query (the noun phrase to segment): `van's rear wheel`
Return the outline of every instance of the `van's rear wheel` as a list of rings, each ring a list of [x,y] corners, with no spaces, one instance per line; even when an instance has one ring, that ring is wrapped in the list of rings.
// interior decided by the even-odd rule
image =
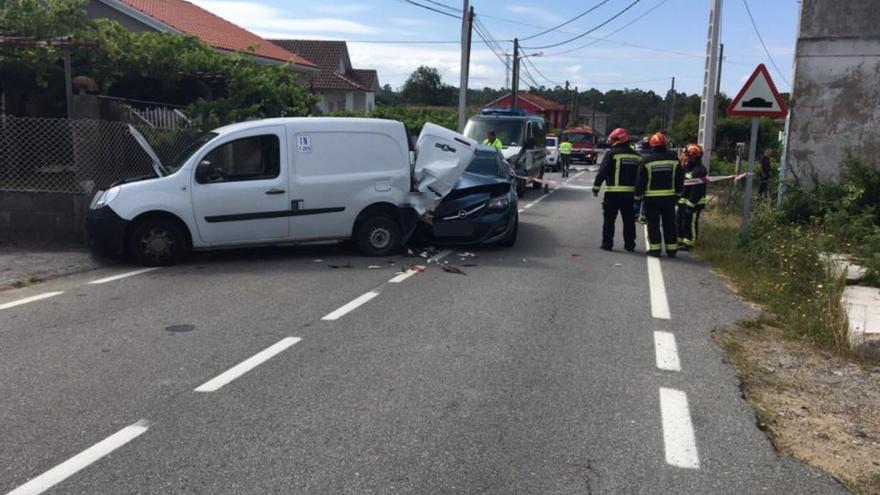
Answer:
[[[164,219],[148,219],[135,226],[128,240],[128,251],[137,263],[146,266],[162,266],[173,265],[179,260],[186,250],[186,238],[180,227],[174,222]]]
[[[367,219],[360,223],[355,232],[354,241],[358,248],[364,255],[371,256],[387,256],[397,251],[400,246],[401,238],[401,229],[397,222],[392,218],[385,216],[375,216]]]

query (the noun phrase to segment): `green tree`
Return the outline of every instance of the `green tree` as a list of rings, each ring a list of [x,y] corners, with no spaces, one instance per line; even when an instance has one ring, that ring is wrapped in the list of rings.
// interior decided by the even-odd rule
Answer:
[[[694,113],[688,113],[677,120],[669,131],[669,136],[672,140],[679,145],[696,142],[698,137],[699,117]]]
[[[425,66],[419,66],[408,78],[404,84],[401,93],[401,97],[405,103],[427,105],[452,105],[455,101],[453,94],[454,88],[444,85],[438,70],[436,68]]]

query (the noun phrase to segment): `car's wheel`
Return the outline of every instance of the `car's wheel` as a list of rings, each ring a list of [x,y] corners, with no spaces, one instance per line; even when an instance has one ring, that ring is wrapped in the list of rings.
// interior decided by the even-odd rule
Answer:
[[[165,266],[175,264],[183,255],[187,249],[185,232],[173,220],[161,219],[148,219],[136,225],[128,239],[128,252],[137,263],[147,266]]]
[[[500,246],[509,247],[513,246],[516,242],[518,233],[518,213],[515,213],[514,222],[513,228],[509,234],[498,243]]]
[[[397,251],[400,246],[401,234],[401,229],[397,222],[392,218],[385,216],[375,216],[362,221],[357,228],[353,239],[358,248],[364,255],[371,256],[387,256]]]

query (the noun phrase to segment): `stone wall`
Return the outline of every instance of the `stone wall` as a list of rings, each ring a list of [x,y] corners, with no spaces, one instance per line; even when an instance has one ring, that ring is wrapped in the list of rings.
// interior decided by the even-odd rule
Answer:
[[[789,149],[790,170],[796,178],[809,181],[814,177],[825,180],[839,179],[839,166],[848,151],[857,157],[869,160],[880,166],[880,100],[880,0],[802,0],[799,37],[797,43]]]
[[[41,192],[20,192],[0,191],[0,239],[24,239],[46,241],[85,242],[84,217],[87,210],[89,198],[82,194]]]

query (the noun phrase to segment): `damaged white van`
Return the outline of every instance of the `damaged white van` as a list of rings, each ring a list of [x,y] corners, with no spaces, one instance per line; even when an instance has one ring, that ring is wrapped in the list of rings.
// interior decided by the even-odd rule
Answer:
[[[254,121],[230,125],[203,135],[177,163],[162,163],[144,139],[133,127],[132,133],[152,159],[156,177],[120,183],[95,194],[85,221],[91,245],[96,251],[109,254],[128,254],[143,265],[171,265],[188,251],[228,247],[351,239],[365,255],[384,256],[393,253],[410,236],[421,216],[433,208],[450,191],[474,155],[477,142],[434,124],[425,125],[414,147],[403,123],[389,120],[344,118],[285,118]]]

